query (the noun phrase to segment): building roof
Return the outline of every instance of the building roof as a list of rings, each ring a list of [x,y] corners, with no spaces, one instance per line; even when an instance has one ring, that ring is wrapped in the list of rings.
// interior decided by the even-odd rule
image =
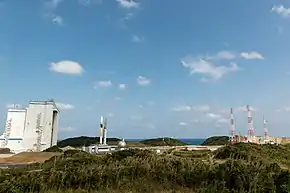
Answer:
[[[55,102],[53,101],[55,100],[48,100],[40,101],[42,100],[38,101],[35,101],[31,100],[30,102],[29,100],[29,104],[38,105],[49,105],[49,104],[54,106],[54,109],[58,111],[59,111],[59,110]]]

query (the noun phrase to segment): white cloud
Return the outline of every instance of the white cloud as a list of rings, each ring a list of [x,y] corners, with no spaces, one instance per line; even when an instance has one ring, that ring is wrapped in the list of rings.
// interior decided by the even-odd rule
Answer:
[[[204,75],[207,77],[202,77],[201,80],[202,82],[206,82],[211,81],[218,80],[224,77],[226,74],[237,71],[240,69],[235,63],[230,63],[230,65],[228,66],[218,66],[211,62],[203,58],[194,58],[190,56],[185,58],[181,60],[181,62],[184,67],[189,69],[190,70],[190,74],[199,74]]]
[[[71,110],[75,108],[72,104],[69,104],[57,102],[56,104],[57,108],[59,108],[61,110]]]
[[[83,67],[79,63],[72,61],[66,60],[61,61],[56,63],[51,63],[49,69],[52,71],[59,73],[61,73],[73,75],[80,75],[84,73],[84,71]]]
[[[234,51],[229,51],[225,50],[217,53],[216,55],[212,56],[205,56],[204,59],[209,61],[226,60],[232,60],[240,58],[248,60],[261,60],[265,58],[259,53],[255,51],[249,52],[243,52],[239,53]]]
[[[57,25],[63,25],[63,18],[61,16],[53,15],[52,16],[52,23],[56,24]]]
[[[155,102],[151,101],[149,101],[148,100],[147,105],[155,105]]]
[[[140,37],[136,35],[133,35],[132,38],[132,42],[137,43],[141,43],[145,41],[145,38],[144,37]]]
[[[282,5],[278,5],[280,6],[273,6],[271,10],[271,12],[275,12],[283,17],[289,17],[290,15],[290,8],[286,8]]]
[[[70,127],[64,127],[60,128],[60,131],[63,132],[70,132],[75,130],[75,128],[68,126]]]
[[[138,76],[137,81],[138,84],[142,86],[145,86],[151,84],[151,80],[147,78],[142,76]]]
[[[176,107],[175,108],[174,106],[173,111],[182,112],[187,111],[191,111],[192,110],[191,106],[187,105],[181,105]]]
[[[219,59],[231,60],[236,58],[237,57],[236,53],[229,51],[221,51],[216,54],[216,58]]]
[[[107,117],[113,117],[116,116],[112,113],[109,113],[108,112]]]
[[[191,105],[181,105],[174,107],[173,110],[174,111],[180,112],[185,111],[191,111],[202,112],[206,112],[210,110],[210,107],[207,105],[189,106]]]
[[[94,83],[94,87],[96,88],[101,87],[108,87],[112,86],[112,82],[109,80],[107,81],[98,81]]]
[[[192,110],[199,112],[206,112],[210,110],[210,107],[207,105],[201,105],[199,106],[194,106],[193,105]]]
[[[245,59],[250,60],[261,60],[265,58],[259,53],[254,51],[252,52],[248,52],[250,53],[244,52],[240,53],[240,56]]]
[[[119,84],[119,89],[121,90],[125,90],[126,88],[126,84]]]
[[[188,126],[188,124],[184,122],[180,122],[179,125],[182,126]]]
[[[276,108],[276,112],[290,112],[290,106],[284,106],[284,107],[277,109]]]
[[[22,108],[22,105],[18,104],[8,104],[7,103],[6,108]]]
[[[65,0],[48,0],[50,1],[46,1],[45,4],[44,3],[46,9],[56,9],[59,5],[60,3],[64,1]]]
[[[45,8],[44,12],[44,16],[48,18],[52,23],[60,26],[63,25],[64,21],[62,16],[55,14],[55,11],[64,0],[49,0],[44,3],[44,8]]]
[[[208,118],[215,119],[220,119],[222,116],[218,114],[212,113],[206,113],[206,117]]]
[[[121,7],[128,9],[134,8],[138,8],[139,7],[139,3],[138,3],[134,0],[116,0],[119,4]]]

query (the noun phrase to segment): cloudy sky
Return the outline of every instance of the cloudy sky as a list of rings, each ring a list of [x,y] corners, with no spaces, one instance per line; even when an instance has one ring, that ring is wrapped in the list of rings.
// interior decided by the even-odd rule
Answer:
[[[0,0],[0,106],[1,124],[4,125],[6,109],[12,104],[27,105],[29,100],[42,100],[53,98],[61,109],[60,138],[82,135],[97,135],[100,115],[107,116],[109,121],[109,136],[132,138],[142,138],[162,136],[196,138],[229,133],[229,108],[234,107],[238,133],[246,134],[247,128],[247,116],[243,106],[250,104],[254,111],[254,125],[258,135],[263,133],[262,118],[264,114],[269,123],[269,135],[290,136],[290,83],[290,2],[285,0],[221,0],[217,3],[211,0],[196,1],[190,0],[179,1],[175,0],[40,0],[21,1],[17,0]]]

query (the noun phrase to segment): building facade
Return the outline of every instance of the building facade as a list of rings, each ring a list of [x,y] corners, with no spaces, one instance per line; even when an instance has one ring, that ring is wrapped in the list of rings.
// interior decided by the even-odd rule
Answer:
[[[13,109],[8,109],[8,110],[5,128],[3,135],[0,138],[2,148],[8,148],[15,153],[25,151],[42,151],[52,146],[56,145],[57,141],[58,129],[59,115],[59,111],[54,101],[30,101],[28,108],[24,109],[15,108]]]

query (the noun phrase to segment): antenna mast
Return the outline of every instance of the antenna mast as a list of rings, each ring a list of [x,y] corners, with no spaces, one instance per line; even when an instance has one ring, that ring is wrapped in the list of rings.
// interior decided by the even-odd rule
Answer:
[[[249,140],[253,140],[254,134],[253,120],[252,115],[252,111],[249,105],[247,105],[246,108],[247,108],[248,116],[248,130]]]

